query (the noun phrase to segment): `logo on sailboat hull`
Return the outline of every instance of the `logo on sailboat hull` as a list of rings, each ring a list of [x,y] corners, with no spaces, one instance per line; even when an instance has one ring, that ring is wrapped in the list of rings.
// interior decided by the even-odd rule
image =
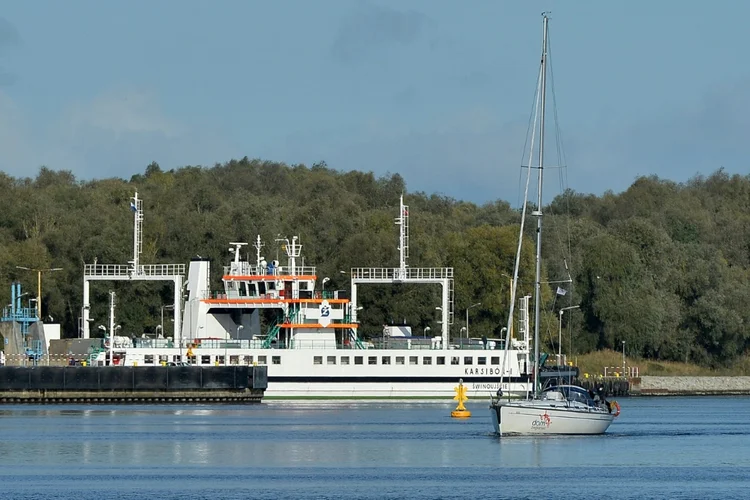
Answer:
[[[539,416],[539,418],[532,421],[531,427],[537,429],[543,428],[545,429],[550,427],[551,421],[549,414],[545,410],[545,413]]]

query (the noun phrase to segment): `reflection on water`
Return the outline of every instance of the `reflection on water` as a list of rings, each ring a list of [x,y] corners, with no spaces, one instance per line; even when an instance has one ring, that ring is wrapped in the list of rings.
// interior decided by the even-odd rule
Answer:
[[[490,432],[489,412],[484,402],[469,402],[473,417],[467,420],[450,419],[451,403],[306,402],[273,402],[250,406],[4,406],[0,410],[0,480],[12,498],[59,495],[55,498],[79,498],[82,481],[117,486],[119,498],[135,498],[135,484],[142,495],[155,492],[176,498],[243,497],[250,491],[259,498],[312,496],[358,498],[403,498],[406,488],[411,498],[435,498],[447,495],[458,483],[471,498],[491,498],[498,480],[513,487],[513,496],[534,498],[535,489],[527,489],[540,467],[549,473],[615,485],[625,477],[637,479],[621,498],[681,497],[688,483],[692,496],[732,498],[736,489],[749,488],[750,455],[746,452],[750,439],[746,416],[750,411],[750,398],[641,398],[622,401],[623,412],[606,435],[583,437],[497,437]],[[570,484],[570,492],[581,498],[598,498],[596,491],[580,493]]]

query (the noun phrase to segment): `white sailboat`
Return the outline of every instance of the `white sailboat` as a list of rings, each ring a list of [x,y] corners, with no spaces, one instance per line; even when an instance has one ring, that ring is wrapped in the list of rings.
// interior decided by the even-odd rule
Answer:
[[[549,50],[548,25],[549,16],[543,13],[543,37],[539,87],[536,103],[537,110],[531,140],[531,149],[522,214],[518,248],[514,266],[514,272],[507,332],[511,332],[514,314],[521,250],[528,199],[528,188],[533,161],[534,141],[538,121],[539,138],[538,151],[539,156],[538,171],[538,202],[531,214],[537,221],[536,245],[534,340],[534,379],[533,390],[522,400],[504,399],[501,390],[491,401],[490,408],[494,431],[500,435],[548,435],[599,434],[605,433],[620,409],[615,402],[609,403],[603,398],[594,397],[585,389],[572,385],[559,385],[540,390],[540,362],[539,344],[541,289],[542,196],[544,161],[544,139],[547,73]],[[522,303],[522,316],[528,322],[527,300],[524,296]]]

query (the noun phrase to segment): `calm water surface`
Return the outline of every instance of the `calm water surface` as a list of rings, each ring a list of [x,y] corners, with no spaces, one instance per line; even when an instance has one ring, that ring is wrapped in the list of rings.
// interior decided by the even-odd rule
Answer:
[[[449,418],[454,405],[446,403],[310,402],[271,402],[250,406],[0,406],[0,499],[148,498],[212,499],[231,498],[430,498],[656,498],[750,498],[750,397],[722,398],[676,398],[620,399],[623,411],[606,435],[593,437],[499,438],[492,434],[486,401],[469,401],[472,418],[463,422]]]

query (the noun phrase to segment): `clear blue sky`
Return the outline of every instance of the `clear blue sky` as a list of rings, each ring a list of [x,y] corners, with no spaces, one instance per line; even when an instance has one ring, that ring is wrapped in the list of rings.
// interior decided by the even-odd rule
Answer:
[[[78,178],[129,177],[155,160],[165,169],[191,164],[209,165],[245,156],[309,165],[324,159],[334,169],[402,173],[410,191],[436,192],[469,201],[518,200],[519,170],[539,60],[542,10],[552,11],[551,34],[556,95],[571,189],[598,194],[626,189],[638,175],[654,174],[679,181],[723,167],[730,172],[748,173],[746,154],[750,85],[745,33],[750,1],[604,1],[398,0],[233,0],[25,1],[5,2],[0,13],[0,169],[14,176],[35,176],[40,165],[72,170]]]

